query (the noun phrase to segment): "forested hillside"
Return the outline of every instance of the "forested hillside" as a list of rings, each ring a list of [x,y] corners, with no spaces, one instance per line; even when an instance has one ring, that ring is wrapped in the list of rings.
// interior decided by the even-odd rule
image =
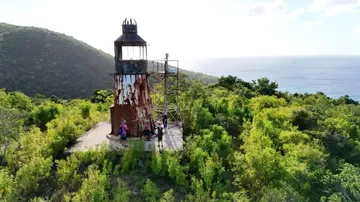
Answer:
[[[113,72],[113,60],[111,56],[71,37],[44,29],[29,27],[23,27],[4,24],[0,24],[0,87],[5,88],[10,91],[19,90],[29,95],[42,94],[48,96],[54,95],[59,97],[68,98],[74,98],[89,97],[96,88],[103,89],[110,88],[113,82],[109,74]]]
[[[262,201],[282,202],[289,201],[326,201],[335,202],[360,200],[360,107],[358,103],[346,96],[333,100],[320,92],[316,94],[291,94],[276,91],[278,84],[263,78],[249,83],[235,77],[221,77],[216,84],[207,86],[200,82],[182,78],[181,83],[189,88],[183,88],[179,98],[182,119],[186,141],[182,152],[144,153],[144,143],[140,141],[131,141],[129,151],[116,151],[103,147],[87,152],[63,156],[63,151],[81,135],[99,121],[106,121],[109,116],[108,107],[111,103],[111,94],[104,91],[96,91],[91,101],[79,100],[50,100],[39,96],[31,98],[19,92],[11,93],[0,91],[0,147],[0,201],[159,201],[163,202],[184,201],[195,202],[222,201]]]
[[[113,79],[109,74],[115,72],[113,57],[105,53],[69,36],[44,29],[33,27],[24,27],[0,23],[0,88],[5,88],[9,91],[21,91],[28,95],[33,96],[38,93],[43,95],[50,96],[54,95],[63,98],[83,98],[90,97],[92,93],[97,89],[107,89],[113,87]],[[211,83],[216,82],[216,78],[198,73],[187,71],[186,74],[195,79],[199,79],[207,83]]]

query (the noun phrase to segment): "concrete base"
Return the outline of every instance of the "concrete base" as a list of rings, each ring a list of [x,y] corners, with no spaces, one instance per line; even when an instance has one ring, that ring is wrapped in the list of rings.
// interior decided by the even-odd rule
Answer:
[[[67,152],[81,152],[96,148],[96,147],[104,144],[108,146],[113,149],[127,149],[130,147],[123,147],[120,143],[120,137],[118,136],[110,135],[111,129],[111,123],[107,122],[100,122],[78,139],[76,144],[70,148]],[[164,134],[162,142],[163,146],[164,147],[160,147],[160,150],[173,150],[175,151],[183,149],[183,135],[182,128],[181,124],[177,125],[169,123],[167,129],[164,129]],[[145,151],[150,151],[154,150],[159,151],[159,143],[157,137],[153,137],[150,141],[145,141]],[[128,144],[131,144],[131,142],[139,140],[139,138],[128,138]]]

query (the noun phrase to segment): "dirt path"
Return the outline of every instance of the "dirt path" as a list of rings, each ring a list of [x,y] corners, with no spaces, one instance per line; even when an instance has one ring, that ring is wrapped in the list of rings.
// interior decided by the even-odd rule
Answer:
[[[117,149],[127,149],[128,147],[123,148],[123,147],[119,142],[119,137],[114,136],[109,134],[111,130],[111,124],[108,122],[100,122],[78,139],[76,144],[68,150],[69,152],[84,151],[95,148],[103,144],[107,145],[112,148]],[[163,138],[163,150],[183,150],[183,138],[182,140],[183,135],[181,125],[177,126],[173,124],[169,124],[169,128],[165,130]],[[145,150],[150,152],[154,148],[159,151],[157,138],[154,138],[150,141],[145,141]],[[139,138],[128,138],[130,142],[134,141],[139,140]]]

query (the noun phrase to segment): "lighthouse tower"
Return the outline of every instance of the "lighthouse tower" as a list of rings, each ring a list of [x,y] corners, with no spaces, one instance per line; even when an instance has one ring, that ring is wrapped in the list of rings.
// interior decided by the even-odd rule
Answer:
[[[120,127],[122,121],[126,119],[128,128],[128,137],[138,137],[141,133],[146,125],[150,128],[152,110],[151,109],[150,91],[148,85],[148,76],[147,45],[146,41],[137,34],[137,22],[132,19],[124,19],[122,26],[122,35],[114,41],[115,57],[115,72],[113,75],[115,83],[114,88],[114,104],[110,107],[111,117],[111,133],[116,134]]]

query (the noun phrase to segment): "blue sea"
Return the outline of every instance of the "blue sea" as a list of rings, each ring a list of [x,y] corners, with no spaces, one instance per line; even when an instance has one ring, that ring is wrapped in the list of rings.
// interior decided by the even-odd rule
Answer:
[[[251,57],[229,58],[196,60],[190,65],[189,69],[207,74],[216,76],[229,75],[236,76],[246,81],[250,81],[262,77],[267,77],[272,81],[276,81],[279,85],[279,90],[293,93],[297,92],[302,93],[315,93],[320,91],[333,98],[337,98],[344,95],[348,95],[355,100],[360,101],[360,56],[286,56],[282,57]]]

